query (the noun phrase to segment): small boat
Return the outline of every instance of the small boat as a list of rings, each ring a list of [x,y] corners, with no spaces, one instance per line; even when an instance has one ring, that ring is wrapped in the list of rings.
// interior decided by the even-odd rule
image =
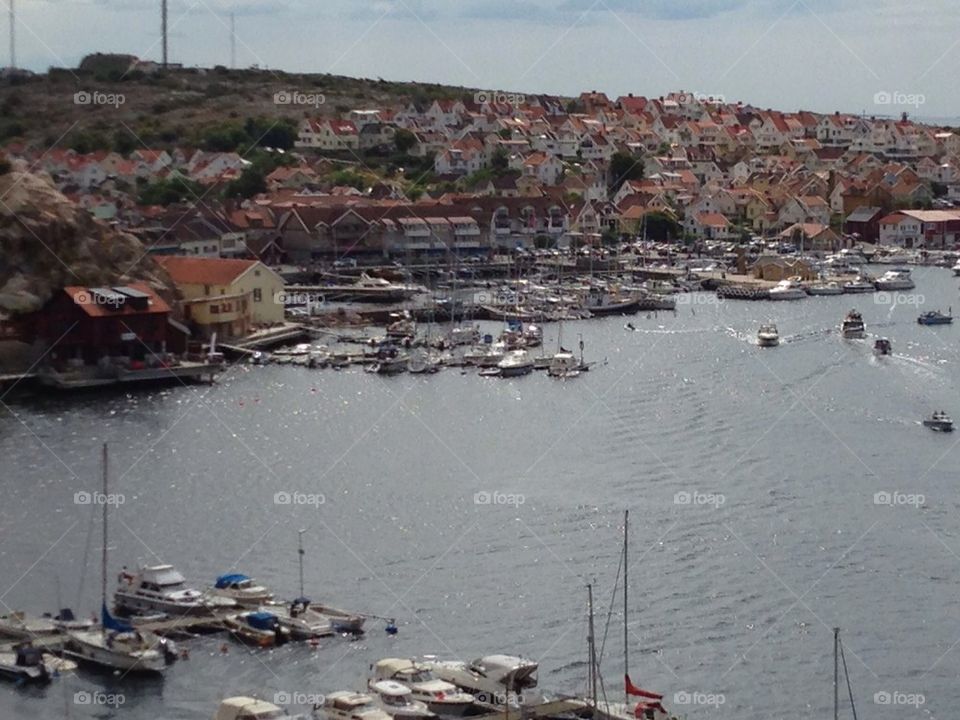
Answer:
[[[429,353],[418,353],[410,357],[407,362],[407,370],[412,374],[430,374],[438,372],[441,367],[441,362],[439,358]]]
[[[858,276],[855,280],[844,283],[843,288],[844,293],[854,294],[871,293],[877,289],[874,282],[863,276]]]
[[[807,288],[807,293],[812,296],[830,296],[843,294],[844,290],[837,282],[830,281],[825,283],[818,283],[811,285]]]
[[[495,654],[478,658],[470,662],[458,661],[440,661],[430,658],[424,658],[422,664],[431,669],[436,676],[475,696],[476,702],[491,706],[502,706],[508,704],[516,704],[526,691],[531,691],[538,686],[538,663],[524,658],[500,654]]]
[[[496,364],[501,376],[506,378],[522,376],[531,373],[535,365],[529,353],[524,349],[508,351],[501,361]]]
[[[347,691],[336,691],[325,695],[322,710],[323,720],[391,720],[391,716],[382,710],[369,695]]]
[[[888,291],[906,290],[915,288],[915,284],[911,277],[909,269],[901,268],[895,268],[888,271],[874,282],[877,290]]]
[[[395,680],[411,690],[413,699],[425,703],[432,713],[447,716],[463,716],[474,704],[474,697],[468,693],[462,692],[454,685],[436,677],[428,667],[414,660],[394,658],[385,658],[371,666],[372,676],[369,682],[371,689],[374,683],[383,680]]]
[[[798,300],[806,297],[806,292],[797,280],[793,279],[787,279],[781,281],[773,288],[769,292],[769,299],[774,301],[791,300]]]
[[[921,424],[937,432],[953,432],[953,421],[945,411],[939,410],[933,413],[930,417],[923,420]]]
[[[842,336],[846,339],[862,339],[866,336],[865,327],[861,314],[855,310],[851,310],[845,317],[841,325],[841,330]]]
[[[960,260],[957,260],[956,264],[952,266],[952,270],[955,277],[956,276],[960,277]]]
[[[538,355],[533,358],[534,370],[547,370],[550,366],[554,356],[552,355]]]
[[[760,325],[757,335],[757,345],[760,347],[774,347],[779,345],[780,339],[776,325],[770,324]]]
[[[397,339],[407,337],[413,337],[416,333],[416,325],[410,315],[409,310],[402,313],[395,313],[390,316],[395,320],[389,324],[386,329],[386,333],[388,337]]]
[[[290,715],[282,708],[272,703],[256,698],[244,696],[238,696],[223,699],[220,704],[212,720],[309,720],[309,716],[302,714]]]
[[[574,373],[579,374],[581,367],[581,363],[577,357],[571,352],[561,347],[559,351],[552,357],[548,370],[548,374],[552,377],[575,377]]]
[[[925,325],[937,325],[952,324],[952,308],[947,315],[939,311],[930,311],[922,313],[917,320],[918,324]]]
[[[51,681],[53,673],[51,673],[44,660],[42,651],[28,643],[24,643],[14,647],[14,653],[0,653],[0,676],[14,681],[21,684],[46,684]]]
[[[186,615],[206,615],[217,609],[225,609],[236,607],[237,603],[230,598],[204,594],[199,591],[185,586],[186,580],[171,564],[158,564],[150,566],[142,566],[136,573],[130,573],[124,568],[119,577],[119,585],[114,594],[115,605],[119,612],[131,614],[161,612],[175,617]]]
[[[231,599],[241,606],[248,607],[257,607],[273,599],[273,593],[263,586],[255,583],[253,579],[248,576],[237,573],[222,575],[216,579],[214,588],[210,590],[210,594]]]
[[[407,370],[408,362],[407,356],[398,356],[392,357],[386,357],[382,358],[367,368],[368,372],[383,375],[395,375],[403,373]]]
[[[242,642],[249,643],[261,647],[270,647],[282,645],[290,639],[291,631],[283,625],[277,615],[263,610],[245,612],[227,616],[223,621],[225,626],[232,635]]]
[[[374,694],[374,700],[382,710],[395,720],[431,720],[437,717],[427,706],[424,702],[413,699],[411,689],[401,683],[394,680],[381,680],[370,683],[369,687]]]
[[[542,345],[543,337],[543,333],[542,329],[539,325],[529,324],[522,329],[522,336],[524,343],[527,348],[537,347]]]
[[[875,341],[873,351],[875,355],[880,356],[892,355],[892,345],[889,339],[885,338],[879,338]]]

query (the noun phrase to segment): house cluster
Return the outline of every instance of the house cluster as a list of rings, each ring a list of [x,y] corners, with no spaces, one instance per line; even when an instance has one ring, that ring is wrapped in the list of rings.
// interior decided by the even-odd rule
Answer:
[[[350,110],[335,116],[305,117],[300,122],[291,165],[276,168],[266,179],[266,192],[241,203],[220,200],[215,192],[164,207],[137,205],[135,188],[144,181],[183,176],[208,189],[239,177],[249,161],[236,153],[193,150],[135,150],[126,157],[110,152],[84,154],[56,149],[40,155],[12,145],[6,152],[48,172],[60,189],[94,214],[140,237],[153,254],[302,263],[346,256],[401,258],[453,252],[475,256],[518,247],[562,247],[626,235],[643,237],[653,216],[677,240],[732,241],[757,237],[778,238],[808,250],[834,250],[860,241],[923,248],[951,247],[959,241],[955,203],[960,206],[960,134],[901,118],[777,111],[681,92],[654,99],[630,95],[613,100],[600,92],[587,92],[572,100],[548,96],[478,96],[475,103],[457,99]],[[400,131],[407,139],[404,153],[433,166],[428,182],[401,170],[365,188],[337,187],[330,179],[345,168],[362,169],[368,153],[395,154]],[[425,194],[410,192],[417,185],[427,188]]]

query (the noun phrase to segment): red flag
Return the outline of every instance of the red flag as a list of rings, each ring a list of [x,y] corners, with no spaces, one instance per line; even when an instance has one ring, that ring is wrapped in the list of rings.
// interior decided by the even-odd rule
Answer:
[[[627,694],[655,700],[662,700],[663,696],[662,695],[643,690],[633,685],[630,679],[629,675],[625,675],[625,686]]]

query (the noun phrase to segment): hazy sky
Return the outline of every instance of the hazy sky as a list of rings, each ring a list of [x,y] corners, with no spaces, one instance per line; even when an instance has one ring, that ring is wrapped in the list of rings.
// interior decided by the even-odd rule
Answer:
[[[682,89],[784,109],[839,110],[893,115],[905,110],[922,117],[960,117],[960,0],[512,0],[169,0],[171,61],[204,66],[229,63],[229,12],[236,12],[238,67],[256,64],[276,68],[403,80],[432,81],[490,89],[569,94],[596,88],[614,96],[630,92],[650,96]],[[124,52],[159,59],[160,0],[17,0],[17,64],[39,71],[53,65],[75,65],[84,54],[96,50]]]

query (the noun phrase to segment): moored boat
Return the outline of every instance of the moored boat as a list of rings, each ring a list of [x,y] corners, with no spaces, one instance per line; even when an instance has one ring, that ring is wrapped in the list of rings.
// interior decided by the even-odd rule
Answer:
[[[812,296],[830,296],[843,294],[844,290],[837,282],[831,281],[827,282],[816,283],[807,287],[807,293]]]
[[[769,292],[769,299],[774,301],[793,300],[797,300],[806,297],[806,292],[798,281],[794,279],[786,279],[781,281],[773,288]]]
[[[877,289],[873,281],[863,276],[858,276],[855,280],[844,283],[842,286],[844,293],[853,294],[872,293]]]
[[[320,714],[323,720],[391,720],[391,716],[378,707],[370,695],[347,691],[336,691],[325,695],[323,705]]]
[[[875,341],[873,351],[876,356],[884,356],[892,354],[892,345],[889,339],[885,338],[879,338]]]
[[[909,269],[901,268],[895,268],[888,271],[874,282],[876,289],[883,291],[891,291],[912,289],[915,288],[915,284],[911,277]]]
[[[456,661],[440,661],[425,657],[422,664],[431,669],[436,676],[452,684],[473,695],[478,703],[493,706],[501,706],[507,704],[519,704],[525,691],[530,691],[537,687],[539,663],[524,658],[502,654],[495,654],[478,658],[470,662]]]
[[[142,566],[135,572],[131,573],[124,568],[119,577],[119,585],[114,594],[115,605],[119,612],[133,614],[161,612],[172,616],[195,615],[204,615],[218,609],[228,609],[237,605],[233,599],[215,595],[206,595],[195,589],[187,587],[185,578],[171,564],[158,564],[149,566]]]
[[[528,374],[533,371],[534,365],[533,360],[527,350],[510,350],[497,364],[501,377],[516,377]]]
[[[240,641],[261,647],[271,647],[281,645],[288,641],[291,636],[291,631],[281,623],[277,615],[263,610],[239,613],[225,617],[223,622],[228,631]]]
[[[415,660],[394,658],[385,658],[371,666],[372,675],[369,681],[371,688],[375,682],[383,680],[394,680],[409,688],[412,693],[412,699],[425,703],[433,713],[446,716],[462,716],[474,705],[474,697],[468,693],[462,692],[453,684],[437,678],[429,668]]]
[[[917,323],[923,325],[939,325],[952,324],[952,308],[947,315],[939,311],[928,311],[921,314],[917,319]]]
[[[219,576],[216,580],[214,586],[209,592],[210,594],[231,599],[239,605],[246,607],[256,607],[273,599],[273,594],[265,587],[255,583],[253,579],[246,575],[238,573],[230,573]]]
[[[213,720],[308,720],[308,716],[303,714],[290,715],[282,708],[274,704],[261,699],[244,696],[237,696],[223,699],[213,717]]]
[[[414,699],[410,688],[395,680],[380,680],[370,683],[369,687],[374,695],[374,702],[386,713],[395,720],[432,720],[437,717],[427,706],[424,702]]]

